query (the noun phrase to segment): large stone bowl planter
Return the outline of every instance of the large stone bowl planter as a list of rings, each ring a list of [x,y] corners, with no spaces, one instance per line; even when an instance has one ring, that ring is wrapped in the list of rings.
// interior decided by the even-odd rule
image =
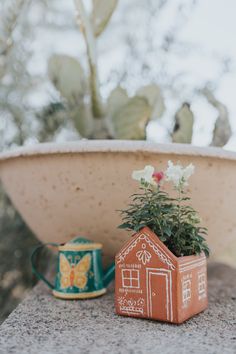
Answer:
[[[137,190],[138,184],[130,178],[133,169],[140,169],[147,164],[151,164],[160,169],[165,168],[168,160],[179,161],[183,164],[193,163],[196,167],[196,173],[191,178],[189,187],[193,205],[199,212],[202,218],[202,224],[208,227],[209,231],[208,239],[212,252],[212,259],[236,266],[236,154],[215,148],[202,148],[175,144],[167,145],[144,142],[124,141],[88,141],[84,140],[73,143],[59,144],[42,144],[32,147],[22,148],[0,155],[0,176],[4,186],[13,203],[25,220],[41,241],[46,242],[65,242],[79,234],[104,244],[104,253],[106,261],[114,256],[129,235],[124,231],[117,229],[117,225],[122,221],[117,210],[125,207],[129,200],[129,195]]]

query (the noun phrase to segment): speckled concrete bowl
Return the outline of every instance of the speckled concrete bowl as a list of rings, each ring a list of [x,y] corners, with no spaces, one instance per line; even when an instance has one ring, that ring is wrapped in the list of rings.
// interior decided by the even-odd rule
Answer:
[[[0,174],[4,187],[14,204],[25,220],[41,241],[46,242],[64,242],[79,234],[104,244],[104,254],[107,261],[119,250],[124,241],[130,235],[116,228],[121,221],[120,216],[117,210],[125,207],[129,199],[129,195],[136,191],[138,187],[136,182],[130,178],[133,169],[142,169],[146,163],[155,166],[159,169],[164,169],[169,159],[175,162],[179,161],[184,165],[192,162],[196,167],[196,173],[191,177],[190,190],[193,205],[200,213],[203,225],[207,226],[209,230],[208,241],[212,251],[212,259],[225,262],[236,266],[236,219],[235,215],[236,197],[236,154],[215,148],[201,148],[177,144],[166,145],[135,141],[84,141],[62,144],[42,144],[32,147],[22,148],[0,155]]]

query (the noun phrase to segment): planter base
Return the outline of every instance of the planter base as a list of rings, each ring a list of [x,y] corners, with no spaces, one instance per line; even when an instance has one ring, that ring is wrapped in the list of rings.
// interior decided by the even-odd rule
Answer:
[[[117,311],[117,315],[125,318],[126,317],[133,317],[135,319],[139,318],[143,318],[145,320],[149,320],[165,323],[167,324],[180,325],[187,322],[193,318],[200,314],[206,310],[208,306],[206,306],[203,310],[196,313],[187,318],[180,321],[171,321],[163,320],[158,318],[148,317],[144,317],[136,316],[132,314],[131,315],[127,314],[119,313]]]

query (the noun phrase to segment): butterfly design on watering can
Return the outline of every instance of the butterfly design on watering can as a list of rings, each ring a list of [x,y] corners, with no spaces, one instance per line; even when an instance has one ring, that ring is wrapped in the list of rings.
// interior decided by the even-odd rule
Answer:
[[[60,254],[59,266],[61,275],[61,287],[65,289],[71,287],[76,287],[80,289],[84,289],[87,283],[88,279],[88,271],[90,270],[91,262],[91,255],[87,254],[84,256],[82,258],[77,264],[73,264],[71,265],[69,261],[64,254]]]

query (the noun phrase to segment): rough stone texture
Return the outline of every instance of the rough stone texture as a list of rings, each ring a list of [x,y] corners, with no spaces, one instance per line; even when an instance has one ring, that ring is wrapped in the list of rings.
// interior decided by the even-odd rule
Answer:
[[[73,301],[58,300],[52,297],[43,284],[39,284],[33,291],[17,308],[0,327],[0,353],[42,354],[88,353],[162,353],[166,354],[175,353],[188,354],[192,353],[225,354],[236,354],[236,270],[220,264],[210,265],[209,272],[209,310],[179,326],[145,320],[117,316],[114,311],[113,293],[112,289],[104,296],[93,300]]]

